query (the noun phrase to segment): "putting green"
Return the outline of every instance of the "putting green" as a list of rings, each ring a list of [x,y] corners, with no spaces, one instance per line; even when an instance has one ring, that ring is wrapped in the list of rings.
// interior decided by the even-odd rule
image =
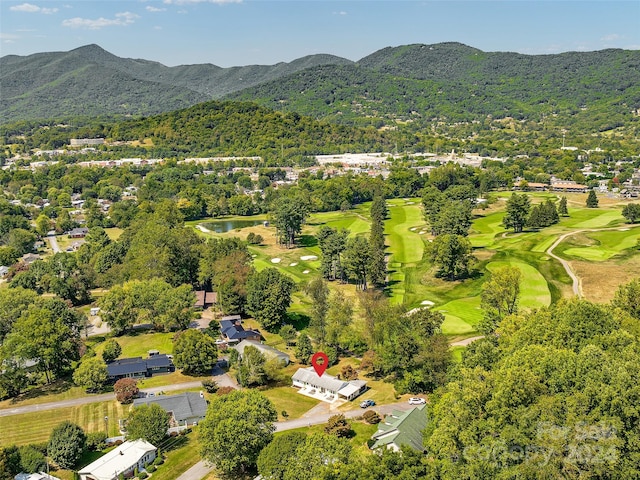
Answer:
[[[566,249],[563,254],[575,257],[578,257],[589,261],[600,262],[605,261],[627,249],[635,247],[640,239],[640,228],[634,228],[627,230],[614,230],[586,233],[587,236],[599,242],[599,245],[594,245],[586,247],[577,247]]]
[[[517,267],[521,272],[520,293],[519,306],[525,308],[537,308],[550,305],[551,301],[551,294],[547,283],[544,277],[539,271],[529,264],[515,260],[507,261],[496,261],[488,263],[486,268],[491,272],[495,271],[498,268],[509,266]]]
[[[475,330],[474,326],[482,319],[482,312],[480,308],[480,297],[476,296],[453,300],[435,309],[444,314],[445,320],[441,328],[443,333],[447,335],[455,335],[474,332]]]

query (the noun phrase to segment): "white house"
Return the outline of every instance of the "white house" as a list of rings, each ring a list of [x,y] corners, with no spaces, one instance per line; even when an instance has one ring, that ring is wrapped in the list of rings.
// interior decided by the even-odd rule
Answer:
[[[58,478],[43,472],[39,472],[37,473],[20,473],[15,476],[15,480],[61,480]]]
[[[293,387],[300,387],[299,393],[319,399],[328,402],[333,402],[340,398],[348,400],[352,400],[357,397],[366,390],[366,381],[360,380],[344,381],[326,373],[319,377],[312,367],[298,369],[292,377]]]
[[[142,470],[146,464],[150,463],[156,458],[157,448],[148,442],[140,439],[132,441],[127,441],[90,464],[83,468],[78,472],[81,480],[117,480],[119,475],[122,474],[126,477],[131,475],[135,469]]]

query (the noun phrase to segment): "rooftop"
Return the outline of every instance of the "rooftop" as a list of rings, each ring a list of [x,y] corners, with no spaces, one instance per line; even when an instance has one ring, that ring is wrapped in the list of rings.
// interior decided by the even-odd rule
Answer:
[[[110,480],[117,476],[120,472],[124,472],[133,465],[148,452],[155,451],[157,447],[141,439],[131,441],[127,441],[90,464],[83,468],[78,472],[80,475],[89,474],[97,480]]]

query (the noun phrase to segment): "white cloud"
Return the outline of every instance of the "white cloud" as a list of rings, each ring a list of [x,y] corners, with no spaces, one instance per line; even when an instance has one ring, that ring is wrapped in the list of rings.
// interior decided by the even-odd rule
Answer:
[[[77,17],[65,20],[62,23],[63,26],[71,28],[81,28],[95,30],[112,26],[126,26],[132,24],[139,16],[130,12],[124,12],[122,13],[117,13],[113,19],[109,19],[102,17],[95,19],[89,19]]]
[[[617,34],[608,34],[601,38],[601,41],[609,42],[616,41],[621,39],[621,36]]]
[[[27,3],[22,4],[9,7],[11,11],[30,13],[51,14],[58,12],[58,8],[47,8]]]
[[[150,12],[154,13],[159,12],[166,11],[166,8],[160,8],[154,7],[149,5],[145,7],[148,12]]]
[[[0,32],[0,40],[5,43],[13,43],[15,39],[16,40],[20,38],[18,35],[5,33]]]
[[[335,15],[347,16],[347,12],[345,11],[337,11],[332,13]]]
[[[164,4],[169,4],[181,5],[194,4],[203,3],[220,4],[218,5],[235,3],[237,4],[242,3],[242,0],[164,0]]]

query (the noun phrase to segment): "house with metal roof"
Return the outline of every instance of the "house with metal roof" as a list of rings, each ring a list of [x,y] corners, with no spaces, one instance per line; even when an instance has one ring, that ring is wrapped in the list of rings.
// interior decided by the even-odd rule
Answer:
[[[319,399],[331,403],[339,399],[353,400],[366,390],[366,381],[360,380],[344,381],[326,373],[321,376],[318,375],[312,367],[298,369],[292,377],[293,386],[300,388],[299,393]]]
[[[121,474],[125,477],[131,477],[136,468],[140,471],[146,465],[154,460],[157,454],[157,448],[149,442],[141,439],[131,441],[127,441],[78,471],[81,480],[117,480]]]
[[[395,451],[399,451],[402,445],[406,445],[419,452],[424,451],[423,440],[423,432],[426,427],[428,422],[426,405],[422,405],[407,411],[401,411],[395,410],[389,415],[385,417],[384,421],[379,424],[377,432],[372,437],[373,443],[370,448],[374,450],[378,448],[387,448]]]
[[[262,343],[258,341],[246,339],[239,342],[236,346],[232,347],[238,351],[241,358],[244,353],[244,349],[248,346],[253,346],[264,355],[266,359],[270,359],[275,358],[281,361],[286,367],[290,362],[290,358],[288,354],[280,351],[271,346]]]
[[[107,364],[108,379],[113,380],[117,380],[123,378],[139,378],[150,377],[155,374],[173,372],[175,368],[170,357],[164,354],[150,356],[147,360],[140,357],[118,359],[108,363]]]
[[[152,397],[140,398],[134,399],[133,406],[134,408],[141,405],[157,404],[162,408],[169,413],[171,426],[193,425],[197,423],[205,417],[207,409],[207,403],[202,394],[194,392],[187,392],[182,394],[170,395],[163,395]]]
[[[238,343],[244,339],[254,340],[259,342],[261,339],[261,335],[259,331],[255,330],[245,330],[242,324],[241,317],[237,315],[223,317],[220,321],[220,330],[223,340],[227,343]]]

